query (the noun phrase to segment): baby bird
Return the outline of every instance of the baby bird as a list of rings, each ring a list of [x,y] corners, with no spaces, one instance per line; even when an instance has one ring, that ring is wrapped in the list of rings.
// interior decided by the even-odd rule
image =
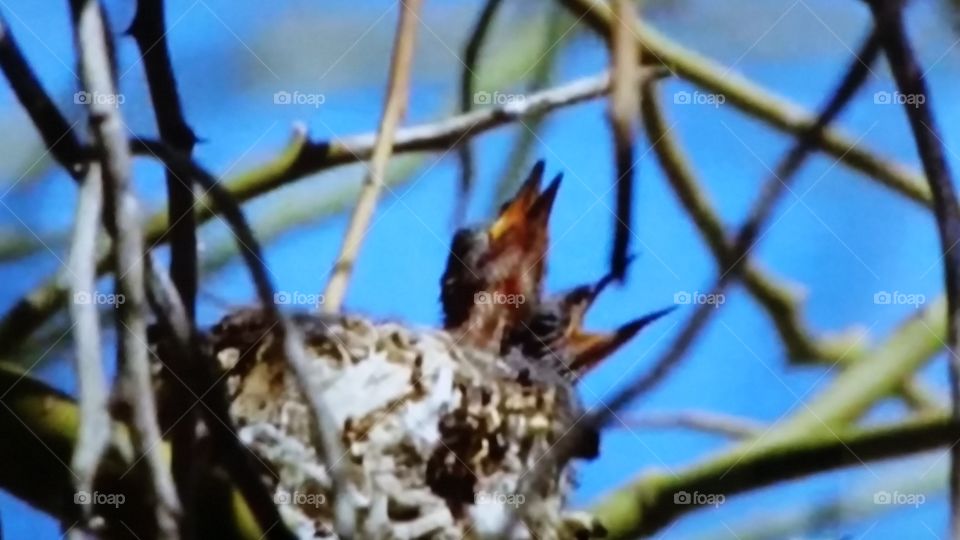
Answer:
[[[578,286],[555,298],[543,302],[534,308],[526,320],[515,326],[501,344],[501,353],[506,354],[513,350],[519,350],[524,357],[537,359],[541,363],[548,366],[569,381],[574,382],[615,352],[648,325],[672,311],[674,307],[665,308],[634,319],[609,332],[588,332],[583,329],[585,315],[596,299],[612,280],[613,275],[607,275],[595,283]]]
[[[575,384],[584,374],[612,354],[649,324],[672,311],[673,307],[660,310],[633,320],[610,332],[593,333],[583,330],[584,319],[587,311],[599,295],[613,279],[613,275],[607,275],[596,283],[579,286],[559,296],[542,302],[532,308],[527,319],[520,321],[505,337],[501,345],[501,355],[520,369],[524,366],[529,370],[531,379],[553,386],[563,398],[566,419],[561,423],[574,426],[586,412],[576,393]],[[597,430],[588,430],[582,433],[572,454],[574,458],[593,459],[599,454],[600,436]]]
[[[525,318],[532,306],[538,303],[546,264],[546,252],[548,245],[548,221],[562,176],[558,173],[545,190],[540,191],[545,165],[541,159],[533,168],[516,195],[502,206],[496,219],[487,226],[460,229],[454,236],[445,270],[441,279],[441,300],[444,316],[444,328],[463,344],[490,351],[497,351],[507,331]]]

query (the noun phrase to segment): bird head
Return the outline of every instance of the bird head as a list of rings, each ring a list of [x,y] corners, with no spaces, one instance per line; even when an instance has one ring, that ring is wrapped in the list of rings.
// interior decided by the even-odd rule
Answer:
[[[504,330],[523,317],[530,306],[538,302],[546,264],[546,252],[548,245],[548,222],[562,176],[558,174],[544,190],[540,189],[544,171],[544,161],[535,165],[515,196],[503,204],[494,220],[489,225],[462,229],[454,235],[446,268],[441,281],[441,298],[444,314],[444,326],[472,344],[484,348],[498,347]]]
[[[584,321],[587,313],[598,297],[614,278],[610,274],[594,283],[581,285],[542,303],[534,309],[526,320],[522,321],[504,341],[500,351],[504,353],[518,346],[524,354],[549,363],[563,375],[574,380],[578,379],[622,347],[648,325],[672,311],[674,307],[659,310],[631,320],[612,331],[592,332],[584,329]]]

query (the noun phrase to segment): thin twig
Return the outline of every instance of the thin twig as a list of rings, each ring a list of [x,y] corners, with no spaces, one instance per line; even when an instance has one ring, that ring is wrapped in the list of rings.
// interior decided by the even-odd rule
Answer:
[[[339,311],[344,299],[350,275],[373,215],[380,192],[383,186],[387,163],[393,150],[396,129],[407,107],[418,16],[422,0],[401,0],[397,29],[395,37],[386,98],[368,172],[363,181],[363,187],[350,221],[330,279],[324,292],[324,312],[335,313]]]
[[[42,89],[41,84],[20,50],[4,17],[0,14],[0,67],[10,84],[18,100],[22,104],[37,127],[44,144],[56,161],[63,165],[74,178],[82,178],[84,158],[81,144],[72,126],[59,111],[54,103]]]
[[[741,439],[754,437],[763,433],[765,427],[762,423],[740,417],[704,411],[681,411],[670,413],[644,413],[643,415],[629,416],[623,419],[624,426],[630,429],[671,429],[682,428],[717,434],[733,439]]]
[[[131,160],[126,131],[117,109],[103,97],[116,95],[109,34],[99,2],[92,0],[74,0],[72,4],[82,75],[87,91],[94,97],[89,100],[90,122],[102,170],[104,201],[104,214],[108,230],[115,231],[114,263],[119,304],[117,320],[118,348],[118,389],[120,399],[131,409],[135,448],[145,457],[156,505],[157,536],[166,539],[179,539],[178,523],[180,507],[173,479],[160,453],[160,436],[149,367],[146,330],[146,309],[142,228],[139,223],[136,202],[129,192]]]
[[[486,0],[479,16],[471,32],[463,54],[463,69],[460,74],[460,113],[464,114],[470,111],[476,99],[475,75],[478,70],[480,51],[488,35],[491,24],[502,0]],[[458,147],[457,153],[460,163],[461,171],[457,203],[454,208],[454,224],[459,226],[466,213],[467,204],[474,181],[475,173],[474,159],[470,139],[466,137]]]
[[[643,119],[642,123],[649,141],[655,142],[652,150],[666,178],[686,212],[698,229],[719,268],[724,268],[724,262],[732,259],[733,239],[728,239],[722,222],[696,174],[688,158],[665,117],[661,100],[655,84],[649,81],[644,90],[644,101],[641,108]],[[851,339],[842,339],[827,344],[811,335],[803,318],[800,302],[792,286],[763,271],[748,254],[742,264],[742,279],[747,289],[766,310],[778,331],[791,361],[799,362],[820,359],[834,364],[844,354],[850,355]]]
[[[134,38],[141,55],[160,139],[173,148],[187,156],[191,154],[197,138],[185,119],[172,66],[166,37],[164,0],[138,0],[136,12],[128,32]],[[189,178],[181,178],[168,170],[165,175],[168,204],[169,241],[170,245],[169,275],[185,310],[188,324],[194,321],[198,283],[197,224],[194,208],[194,187]],[[180,419],[172,429],[173,452],[171,465],[181,501],[186,510],[183,530],[192,533],[194,512],[190,511],[195,505],[195,485],[199,469],[207,466],[193,450],[197,428],[197,414],[189,395],[182,385],[174,385],[170,399],[183,412],[176,416]],[[189,369],[198,359],[186,356],[176,363]],[[177,378],[184,379],[188,374],[180,372]],[[190,354],[191,349],[187,348],[183,352]]]
[[[625,277],[628,265],[631,234],[633,188],[636,175],[634,156],[635,131],[634,124],[637,118],[642,86],[636,84],[636,72],[639,68],[639,49],[635,46],[632,33],[637,20],[635,4],[630,0],[613,0],[613,20],[610,33],[610,47],[612,89],[609,97],[608,120],[612,137],[615,171],[614,184],[616,188],[616,211],[614,217],[614,239],[611,252],[611,276],[622,282]]]
[[[899,94],[913,99],[904,100],[905,110],[932,195],[941,246],[947,302],[947,342],[952,420],[960,423],[960,358],[958,349],[960,337],[960,250],[955,248],[960,239],[960,212],[950,170],[945,157],[942,138],[932,110],[931,98],[922,69],[913,51],[905,30],[902,11],[903,0],[870,0],[869,3]],[[955,445],[951,448],[950,485],[950,538],[960,539],[960,448]]]
[[[103,193],[100,164],[92,163],[87,168],[87,174],[80,189],[69,262],[73,300],[70,306],[75,346],[80,418],[77,443],[70,463],[77,480],[76,487],[83,505],[83,519],[88,522],[92,517],[92,501],[89,496],[93,491],[94,481],[101,460],[109,445],[111,425],[108,409],[108,389],[102,359],[99,311],[96,290],[96,246],[103,203]]]
[[[185,119],[171,62],[164,21],[165,15],[164,0],[138,0],[136,12],[128,32],[134,39],[141,54],[160,139],[181,153],[187,155],[191,154],[197,138]],[[191,320],[194,316],[197,286],[197,253],[196,220],[193,208],[193,186],[187,181],[179,179],[168,172],[166,175],[170,248],[170,275]]]

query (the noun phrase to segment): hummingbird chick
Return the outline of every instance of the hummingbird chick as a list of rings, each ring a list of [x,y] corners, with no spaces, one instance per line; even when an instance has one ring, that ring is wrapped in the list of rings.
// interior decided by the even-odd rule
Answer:
[[[529,373],[529,379],[555,387],[565,404],[563,424],[573,426],[583,417],[585,410],[576,392],[575,383],[584,374],[616,351],[646,326],[672,310],[668,308],[634,319],[611,332],[593,333],[584,331],[583,326],[586,313],[599,295],[614,278],[611,274],[594,283],[580,286],[532,307],[527,318],[511,328],[501,344],[501,355],[522,373]],[[575,458],[591,459],[599,455],[600,435],[596,429],[583,431],[572,454]]]
[[[464,344],[487,350],[497,350],[507,330],[517,324],[538,301],[545,269],[548,243],[548,221],[562,176],[558,173],[545,190],[540,191],[545,165],[541,159],[533,168],[516,195],[502,206],[495,220],[488,226],[459,229],[454,236],[446,267],[441,280],[441,300],[444,316],[444,328]]]
[[[611,273],[596,282],[576,287],[533,308],[527,319],[514,327],[501,344],[501,353],[506,354],[516,349],[525,357],[534,359],[549,366],[567,380],[574,382],[615,352],[648,325],[672,311],[674,307],[665,308],[634,319],[609,332],[588,332],[583,329],[586,313],[599,295],[614,279]]]

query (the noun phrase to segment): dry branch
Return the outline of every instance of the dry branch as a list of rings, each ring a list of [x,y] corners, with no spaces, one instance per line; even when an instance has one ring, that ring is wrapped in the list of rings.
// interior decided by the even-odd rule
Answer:
[[[80,189],[69,259],[72,299],[70,314],[73,322],[80,416],[77,445],[70,461],[75,476],[77,493],[93,493],[95,475],[110,442],[110,418],[108,410],[108,385],[102,361],[99,309],[96,299],[96,246],[103,204],[103,190],[100,163],[91,163]],[[87,523],[93,516],[93,506],[88,498],[82,496],[82,516]]]
[[[134,39],[140,52],[160,139],[173,148],[187,156],[191,154],[197,138],[185,119],[173,69],[166,37],[164,0],[138,0],[135,15],[128,32]],[[168,208],[170,254],[169,271],[174,288],[184,308],[188,323],[194,320],[198,282],[197,226],[194,205],[194,185],[190,180],[178,177],[168,170],[165,174]],[[193,487],[197,469],[204,466],[203,460],[197,458],[194,448],[197,419],[191,400],[183,385],[175,385],[170,400],[178,403],[185,416],[173,427],[173,472],[181,502],[187,510],[185,517],[191,519],[193,513],[188,510],[195,505]],[[181,365],[189,365],[196,361],[194,354],[183,358]],[[192,530],[190,522],[184,524],[185,530]]]
[[[866,79],[869,72],[869,66],[879,53],[879,43],[875,34],[871,33],[856,53],[855,57],[814,124],[802,134],[765,183],[745,222],[734,235],[733,247],[723,265],[721,274],[711,290],[711,294],[722,295],[727,286],[738,276],[744,259],[756,240],[763,225],[770,216],[777,201],[789,187],[789,183],[825,129],[849,102]],[[606,403],[609,407],[599,412],[591,419],[599,424],[607,421],[612,413],[656,386],[683,357],[701,330],[717,310],[703,303],[697,307],[693,314],[665,354],[654,363],[654,368]]]
[[[904,26],[902,0],[870,0],[869,4],[898,90],[902,95],[914,98],[908,105],[905,101],[904,107],[933,198],[933,208],[937,223],[941,247],[947,303],[947,347],[952,406],[952,420],[960,424],[960,315],[960,250],[955,249],[960,241],[960,211],[951,173],[946,160],[940,131],[933,113],[930,96],[921,67],[913,51]],[[950,524],[951,538],[960,540],[960,447],[954,445],[951,449],[950,488]]]
[[[813,335],[803,316],[803,305],[792,284],[784,282],[762,268],[748,253],[741,263],[741,278],[747,290],[764,309],[777,330],[790,362],[798,365],[812,363],[847,366],[866,358],[867,349],[862,333],[854,330],[830,337]],[[727,238],[723,225],[703,187],[697,179],[690,163],[665,119],[661,102],[653,83],[648,83],[642,108],[643,124],[649,140],[654,141],[653,151],[668,181],[683,207],[702,235],[719,268],[723,268],[723,262],[731,259],[733,246]],[[915,410],[939,409],[939,405],[914,377],[904,381],[896,391]]]
[[[376,207],[377,200],[384,184],[384,177],[388,161],[393,150],[397,127],[407,108],[418,17],[422,0],[401,0],[397,29],[395,37],[386,98],[374,145],[370,164],[355,208],[348,225],[340,252],[335,263],[333,271],[324,293],[324,312],[335,313],[339,311],[345,296],[349,278]]]
[[[155,116],[160,139],[176,150],[186,155],[191,154],[197,138],[185,119],[173,70],[166,36],[164,0],[138,0],[136,12],[128,32],[134,39],[140,52]],[[178,178],[167,172],[166,177],[168,204],[169,239],[171,251],[170,275],[191,320],[194,316],[197,286],[197,244],[193,186],[187,180]]]
[[[134,446],[149,468],[152,493],[156,500],[156,530],[159,538],[176,539],[180,537],[179,528],[180,507],[173,478],[160,453],[160,435],[148,361],[143,237],[136,200],[130,191],[131,160],[126,131],[118,109],[107,100],[98,97],[115,96],[117,92],[108,31],[99,2],[92,0],[75,0],[72,4],[82,75],[86,89],[93,97],[89,101],[90,122],[103,179],[104,207],[104,220],[108,230],[114,231],[113,261],[118,299],[122,298],[117,310],[118,366],[117,395],[130,412],[134,431]]]
[[[486,0],[479,16],[471,32],[463,53],[463,69],[460,74],[460,82],[459,109],[461,115],[470,111],[476,97],[475,74],[478,68],[481,49],[489,33],[489,29],[502,0]],[[467,202],[474,182],[475,172],[475,166],[471,144],[471,140],[467,138],[460,143],[457,149],[457,153],[461,168],[458,198],[455,207],[454,219],[460,221],[466,213]]]
[[[611,25],[609,45],[612,83],[607,114],[612,138],[615,170],[614,185],[616,189],[616,208],[614,224],[614,236],[610,263],[612,276],[621,281],[625,278],[628,264],[632,217],[633,190],[636,171],[634,156],[635,131],[634,124],[637,120],[642,86],[635,83],[640,61],[639,50],[634,44],[632,32],[636,23],[635,4],[629,0],[613,0],[613,21]]]
[[[754,437],[762,434],[765,428],[762,423],[744,418],[707,411],[681,411],[670,413],[645,413],[641,415],[629,416],[623,419],[623,423],[627,429],[674,429],[681,428],[716,434],[733,439],[742,439]]]

